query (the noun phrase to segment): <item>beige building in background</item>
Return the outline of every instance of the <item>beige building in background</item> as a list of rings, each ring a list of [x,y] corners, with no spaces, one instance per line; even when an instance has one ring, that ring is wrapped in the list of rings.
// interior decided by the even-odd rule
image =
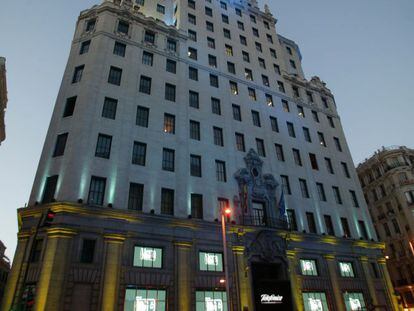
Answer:
[[[379,150],[371,157],[359,165],[357,170],[372,219],[378,236],[381,240],[386,242],[386,253],[388,257],[387,264],[394,287],[400,293],[403,306],[414,311],[414,150],[403,146],[384,148]]]
[[[5,252],[6,248],[2,241],[0,241],[0,305],[4,294],[7,280],[9,272],[10,272],[10,260],[5,256]]]
[[[7,105],[7,95],[6,74],[6,65],[5,67],[6,60],[4,57],[0,57],[0,144],[4,141],[6,137],[5,130],[5,112]]]

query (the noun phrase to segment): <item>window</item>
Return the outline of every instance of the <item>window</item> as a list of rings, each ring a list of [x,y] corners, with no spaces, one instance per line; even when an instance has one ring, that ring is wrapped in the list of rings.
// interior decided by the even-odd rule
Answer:
[[[136,124],[136,125],[147,128],[148,126],[149,113],[149,109],[145,107],[139,106],[137,107]]]
[[[107,159],[109,159],[110,155],[112,139],[112,136],[101,134],[99,134],[98,137],[96,148],[95,156]]]
[[[299,179],[299,182],[302,195],[303,198],[308,198],[310,197],[309,194],[308,188],[306,180],[302,179]]]
[[[314,217],[314,214],[311,212],[306,212],[306,216],[309,230],[310,233],[317,233],[316,225]]]
[[[117,31],[122,34],[127,35],[129,31],[129,23],[124,21],[119,21],[118,24]]]
[[[176,52],[177,48],[177,42],[175,40],[168,38],[167,41],[167,50],[174,52]]]
[[[175,102],[176,98],[176,86],[168,83],[166,83],[165,86],[165,100],[166,100],[170,101]]]
[[[227,66],[228,72],[232,74],[236,74],[235,65],[235,64],[231,62],[227,62]]]
[[[339,138],[335,137],[334,138],[334,142],[337,150],[341,152],[342,152],[342,149]]]
[[[138,165],[145,166],[146,158],[146,151],[147,145],[144,143],[138,142],[134,142],[133,148],[132,159],[132,164]]]
[[[265,150],[264,141],[261,139],[256,138],[256,141],[257,151],[259,155],[260,156],[265,157],[266,155]]]
[[[262,52],[262,45],[260,43],[256,42],[255,41],[255,46],[257,51]]]
[[[236,15],[242,17],[242,11],[240,9],[236,8],[235,9]]]
[[[64,118],[70,116],[72,116],[74,112],[74,109],[76,104],[77,96],[72,96],[74,97],[67,98],[66,103],[64,110],[63,116]]]
[[[94,254],[95,250],[96,240],[90,239],[83,239],[82,244],[82,248],[81,252],[80,261],[82,263],[93,263],[94,259]]]
[[[199,92],[189,91],[189,106],[195,108],[199,108]]]
[[[333,118],[331,116],[327,116],[328,123],[330,124],[331,128],[335,128],[335,126]]]
[[[96,25],[96,19],[91,19],[86,22],[86,26],[85,30],[86,32],[90,32],[94,30]]]
[[[211,32],[214,32],[214,27],[213,23],[206,21],[206,29]]]
[[[349,221],[345,218],[341,217],[341,224],[343,232],[345,237],[351,237],[351,234],[348,222]]]
[[[189,39],[196,42],[197,40],[197,33],[195,31],[189,30],[188,31]]]
[[[213,127],[214,144],[219,146],[223,146],[224,145],[223,138],[223,133],[222,129],[217,127]]]
[[[88,53],[90,47],[91,41],[92,40],[87,40],[89,41],[85,41],[81,43],[81,46],[79,54],[81,55],[84,54]]]
[[[211,101],[212,113],[219,115],[221,115],[221,107],[220,100],[216,98],[211,98]]]
[[[249,53],[248,53],[244,51],[242,51],[243,61],[244,59],[244,61],[249,63],[250,62],[250,58]]]
[[[210,75],[210,86],[218,88],[219,87],[219,83],[218,76],[211,74]]]
[[[369,238],[367,230],[365,224],[365,222],[361,220],[359,220],[358,223],[359,230],[362,238],[366,240],[370,239]]]
[[[304,127],[303,128],[303,133],[305,141],[309,142],[313,142],[311,140],[310,132],[308,128]]]
[[[277,81],[278,88],[280,92],[285,93],[285,88],[283,82],[279,81]]]
[[[230,89],[232,94],[234,95],[238,95],[238,86],[236,82],[230,81],[229,80]]]
[[[276,51],[274,49],[270,48],[270,53],[272,57],[276,59],[277,57]]]
[[[243,32],[245,30],[244,25],[245,24],[240,21],[237,21],[238,29],[242,30]]]
[[[280,177],[281,177],[282,190],[284,194],[289,194],[289,195],[291,194],[291,190],[289,181],[289,177],[285,175],[281,175]]]
[[[151,31],[146,30],[144,36],[144,41],[147,43],[154,44],[155,42],[155,33],[154,33]]]
[[[350,174],[346,163],[345,162],[341,162],[342,169],[344,174],[347,178],[350,178]]]
[[[58,180],[58,175],[54,175],[46,178],[46,180],[43,192],[42,203],[48,203],[52,202],[55,196],[56,188]]]
[[[176,74],[176,61],[175,61],[168,59],[166,61],[166,71],[171,73]]]
[[[277,132],[279,132],[279,129],[278,122],[277,118],[270,116],[270,122],[272,131]]]
[[[336,203],[342,205],[342,200],[339,188],[336,186],[332,186],[333,193],[335,198]]]
[[[292,85],[292,89],[294,97],[295,97],[299,98],[300,97],[299,88],[296,86]]]
[[[115,99],[107,97],[105,97],[102,113],[102,117],[105,118],[111,119],[115,119],[116,115],[117,105],[118,101]]]
[[[290,112],[290,109],[288,101],[284,100],[282,100],[282,107],[285,112]]]
[[[262,74],[262,79],[263,85],[268,86],[270,86],[269,79],[267,76],[263,75]]]
[[[276,74],[281,75],[280,67],[276,64],[272,65],[274,66],[274,70]]]
[[[40,261],[40,259],[43,247],[43,239],[35,239],[33,242],[32,251],[30,255],[30,262],[35,263]]]
[[[289,224],[289,228],[294,231],[297,231],[298,229],[296,219],[295,211],[292,209],[287,209],[287,219]]]
[[[330,158],[324,158],[325,160],[326,167],[328,172],[332,174],[334,174],[334,172],[331,160]]]
[[[323,97],[321,97],[321,99],[323,103],[325,108],[329,108],[328,102],[327,98]]]
[[[209,65],[210,66],[214,68],[217,68],[217,59],[216,57],[212,55],[208,55],[208,59]]]
[[[228,309],[222,306],[227,306],[227,295],[225,291],[213,291],[209,290],[211,291],[196,291],[196,311],[220,310],[226,310]]]
[[[249,88],[248,87],[248,92],[250,100],[255,101],[257,100],[256,92],[255,89]]]
[[[115,42],[113,53],[113,54],[118,56],[125,57],[126,49],[126,44],[121,43],[119,42]]]
[[[221,8],[225,10],[227,10],[227,4],[225,2],[221,1],[220,4]]]
[[[162,290],[142,288],[127,288],[125,293],[124,310],[132,311],[133,310],[151,310],[149,307],[154,306],[153,310],[162,311],[167,310],[167,297],[166,290]]]
[[[195,7],[195,1],[193,0],[188,0],[188,7],[192,9],[195,9],[196,5]]]
[[[297,106],[298,115],[303,118],[305,118],[304,108],[302,106],[298,105]]]
[[[229,17],[227,15],[223,14],[222,15],[222,22],[228,24],[229,24]]]
[[[245,69],[245,78],[248,80],[252,81],[254,80],[253,78],[253,74],[251,70],[246,68]]]
[[[116,85],[120,86],[119,85],[121,84],[122,70],[122,69],[115,67],[111,66],[108,78],[108,83]]]
[[[189,47],[188,50],[188,56],[190,59],[197,60],[198,56],[197,54],[198,54],[196,49],[194,48]]]
[[[225,28],[224,27],[223,32],[224,37],[231,40],[231,34],[230,30],[229,30]]]
[[[175,134],[175,116],[170,114],[165,113],[164,116],[164,133]]]
[[[196,16],[192,15],[193,14],[188,14],[188,22],[191,24],[196,25]]]
[[[158,268],[162,268],[162,249],[160,248],[149,247],[143,246],[135,246],[134,249],[134,253],[133,266],[135,267]]]
[[[106,183],[106,178],[92,176],[91,179],[88,197],[88,204],[95,205],[103,205],[105,191]]]
[[[263,21],[264,26],[266,29],[270,29],[270,26],[268,22],[267,21]]]
[[[212,17],[213,16],[213,12],[211,8],[207,7],[205,7],[205,14],[208,16]]]
[[[292,149],[294,160],[296,165],[301,166],[302,166],[302,162],[300,154],[300,151],[297,149],[292,148],[294,149]]]
[[[317,160],[316,155],[312,153],[309,153],[309,157],[312,169],[317,170],[319,170]]]
[[[162,165],[162,169],[166,171],[171,171],[172,173],[175,169],[175,151],[171,149],[163,148],[163,154]]]
[[[330,235],[334,236],[335,234],[333,225],[332,221],[331,216],[327,215],[324,215],[324,219],[327,232],[328,235]]]
[[[303,292],[302,294],[304,305],[305,306],[304,310],[308,310],[313,311],[313,310],[324,311],[328,311],[329,309],[327,300],[326,295],[324,292]]]
[[[353,266],[351,262],[339,262],[340,275],[343,277],[351,277],[351,278],[355,277],[353,269]]]
[[[318,276],[317,265],[316,267],[316,262],[315,260],[307,259],[300,259],[301,273],[306,276]]]
[[[147,94],[151,94],[151,88],[152,78],[144,76],[141,76],[140,81],[139,91],[142,93]]]
[[[254,15],[250,15],[250,18],[251,22],[256,23],[256,17]]]
[[[317,112],[312,110],[312,115],[315,122],[319,123],[319,119],[318,114]]]
[[[272,44],[273,44],[273,37],[271,35],[267,34],[266,33],[267,41]]]
[[[196,140],[200,140],[200,123],[196,121],[190,120],[190,138]]]
[[[198,81],[198,69],[197,69],[193,67],[189,67],[189,79],[196,81]]]
[[[170,189],[162,188],[161,191],[161,214],[170,215],[174,215],[174,190]]]
[[[157,4],[157,12],[162,13],[160,14],[165,14],[165,7],[163,5]]]
[[[66,145],[68,134],[69,133],[66,133],[58,135],[56,141],[53,156],[54,157],[62,156],[64,153]]]
[[[283,162],[284,161],[285,161],[283,149],[283,146],[279,144],[275,144],[276,155],[278,160]]]
[[[225,51],[227,56],[233,56],[233,50],[232,46],[228,45],[225,45]]]
[[[190,155],[190,174],[191,176],[200,177],[202,176],[201,161],[201,156],[195,155]]]
[[[410,190],[412,191],[406,191],[404,194],[406,199],[406,203],[407,201],[408,205],[410,205],[414,204],[414,191]]]
[[[241,121],[242,120],[241,115],[241,110],[239,105],[233,104],[232,103],[233,119],[237,121]]]
[[[367,310],[364,299],[362,293],[354,292],[345,292],[343,295],[344,298],[346,311],[361,310]]]
[[[258,111],[251,110],[253,111],[251,111],[252,115],[253,125],[259,127],[261,127],[260,116]]]
[[[199,252],[199,267],[200,271],[207,271],[222,272],[223,270],[223,258],[222,253],[201,252]]]
[[[238,151],[246,152],[245,151],[245,146],[244,139],[244,135],[240,133],[235,133],[236,141],[236,146]]]
[[[86,66],[83,65],[75,67],[74,74],[72,80],[72,84],[80,82],[81,80],[84,69],[84,67]]]
[[[128,208],[129,210],[133,210],[142,211],[143,203],[143,194],[144,184],[130,183],[129,195],[128,202]]]
[[[264,59],[259,57],[258,59],[259,65],[261,68],[266,69],[265,59],[264,61]]]
[[[210,48],[215,49],[215,40],[213,38],[207,37],[207,41],[209,49]]]
[[[257,37],[259,37],[259,32],[257,28],[252,28],[253,35]]]
[[[217,160],[215,161],[216,165],[216,180],[220,182],[226,182],[226,168],[225,163],[226,162]]]
[[[289,135],[289,136],[294,138],[296,137],[293,123],[289,122],[287,122],[287,127]]]
[[[203,217],[203,198],[201,194],[193,194],[195,193],[191,194],[191,217],[194,218],[202,219]]]
[[[319,199],[321,201],[326,201],[326,197],[324,187],[322,183],[316,183]]]
[[[290,66],[294,69],[296,69],[296,65],[294,61],[295,60],[289,60]]]
[[[307,91],[306,93],[308,101],[308,102],[312,103],[314,102],[313,98],[313,94],[311,92]],[[318,120],[317,122],[319,122]]]
[[[317,133],[318,135],[320,145],[326,147],[326,142],[324,136],[324,134],[320,132]]]

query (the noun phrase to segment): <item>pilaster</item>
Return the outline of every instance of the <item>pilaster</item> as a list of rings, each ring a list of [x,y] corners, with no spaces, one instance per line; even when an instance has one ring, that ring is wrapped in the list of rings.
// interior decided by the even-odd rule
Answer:
[[[177,293],[176,297],[177,299],[176,306],[177,304],[177,310],[184,311],[190,311],[192,303],[191,302],[191,265],[191,249],[193,245],[191,242],[183,241],[176,241],[174,243],[176,250],[176,263],[177,267],[176,271],[177,285],[176,289]]]
[[[392,310],[400,310],[397,299],[396,295],[394,294],[394,290],[388,270],[386,264],[386,260],[383,258],[378,260],[379,267],[382,275],[382,279],[384,283],[384,287],[385,286],[388,299],[389,300],[392,307]]]
[[[367,284],[368,289],[372,300],[372,304],[374,305],[378,305],[378,301],[377,297],[376,292],[373,281],[370,271],[368,259],[368,257],[364,256],[360,257],[360,259],[363,269],[363,271]]]
[[[301,287],[300,282],[301,282],[296,272],[297,266],[298,266],[297,251],[293,250],[288,250],[286,251],[289,267],[289,273],[291,284],[291,289],[293,300],[294,309],[298,311],[303,311],[304,309],[303,303],[301,295]]]
[[[335,256],[331,254],[327,254],[323,256],[326,260],[328,267],[331,284],[333,290],[334,298],[335,300],[336,310],[341,311],[345,311],[343,298],[342,295],[338,280],[337,268],[337,264],[335,260]]]
[[[248,269],[245,259],[244,254],[245,246],[233,246],[232,251],[233,251],[235,278],[235,284],[238,288],[239,298],[239,305],[242,311],[244,307],[248,307],[248,310],[253,310],[253,306],[252,297],[253,295],[251,286],[247,271]]]

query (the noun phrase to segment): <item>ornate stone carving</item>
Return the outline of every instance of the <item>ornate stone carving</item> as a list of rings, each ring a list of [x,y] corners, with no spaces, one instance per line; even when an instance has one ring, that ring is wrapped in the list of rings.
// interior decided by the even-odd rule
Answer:
[[[285,262],[286,250],[286,240],[276,235],[274,231],[262,230],[257,233],[251,234],[246,235],[246,249],[245,251],[249,262],[256,261],[263,261],[271,263],[279,261]]]

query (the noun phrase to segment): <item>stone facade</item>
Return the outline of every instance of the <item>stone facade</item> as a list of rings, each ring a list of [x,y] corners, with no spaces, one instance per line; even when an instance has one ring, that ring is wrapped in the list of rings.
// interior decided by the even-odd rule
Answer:
[[[394,287],[400,293],[402,307],[414,309],[414,193],[414,150],[406,147],[381,148],[371,157],[359,165],[357,170],[372,219],[379,238],[386,243],[387,264]]]
[[[6,137],[5,128],[5,111],[7,107],[7,95],[6,74],[6,62],[5,58],[1,57],[0,58],[0,144],[4,141]]]
[[[8,275],[10,271],[10,263],[9,259],[5,256],[5,252],[6,248],[2,242],[0,240],[0,303],[1,303],[5,290]]]

